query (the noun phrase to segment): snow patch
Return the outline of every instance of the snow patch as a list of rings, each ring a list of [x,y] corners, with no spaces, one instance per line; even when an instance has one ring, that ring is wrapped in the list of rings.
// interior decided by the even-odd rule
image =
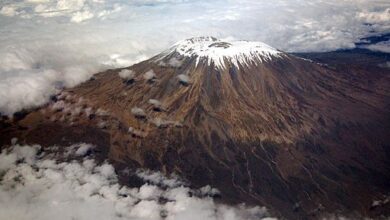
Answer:
[[[212,37],[198,37],[181,41],[174,45],[172,48],[165,52],[164,58],[172,55],[176,53],[186,57],[196,57],[196,64],[199,64],[200,60],[206,59],[209,65],[214,64],[216,68],[222,69],[226,69],[226,63],[229,62],[238,68],[242,65],[249,65],[253,63],[269,61],[276,57],[280,57],[282,53],[276,49],[266,44],[260,42],[238,41],[222,41]]]

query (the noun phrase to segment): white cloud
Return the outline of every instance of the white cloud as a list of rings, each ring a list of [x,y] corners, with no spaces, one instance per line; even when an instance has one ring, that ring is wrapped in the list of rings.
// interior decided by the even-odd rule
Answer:
[[[0,11],[0,14],[7,16],[11,16],[11,17],[16,15],[19,13],[17,12],[15,7],[11,5],[6,5],[2,7]]]
[[[180,74],[177,76],[180,82],[184,84],[188,84],[190,81],[190,79],[188,75],[182,74]]]
[[[381,42],[374,44],[363,46],[363,48],[365,48],[375,51],[377,51],[385,53],[390,53],[390,40],[382,42]]]
[[[133,70],[123,69],[125,70],[121,70],[118,74],[122,79],[130,80],[134,78],[135,76],[135,72]]]
[[[71,20],[73,22],[79,23],[90,19],[94,17],[94,14],[87,10],[85,10],[80,12],[81,11],[76,12],[72,15]]]
[[[51,0],[26,0],[26,2],[35,3],[46,3],[50,1]]]
[[[131,112],[134,116],[139,117],[146,117],[146,115],[145,111],[141,108],[137,107],[133,107],[131,110]]]
[[[84,156],[94,148],[93,145],[87,144],[81,144],[81,146],[75,151],[75,155],[80,156]]]
[[[60,220],[73,219],[120,220],[157,220],[163,217],[168,220],[189,220],[193,219],[220,220],[272,219],[266,218],[267,214],[266,208],[256,207],[247,207],[243,205],[233,207],[216,203],[210,196],[190,196],[191,189],[182,185],[180,181],[163,177],[160,173],[154,174],[149,171],[143,171],[138,174],[146,179],[152,180],[138,188],[129,188],[118,183],[114,168],[110,164],[104,163],[98,166],[94,160],[86,158],[81,161],[64,162],[60,163],[49,157],[49,154],[37,154],[39,146],[21,146],[17,145],[0,153],[0,219],[16,219],[20,220],[37,219],[43,220],[56,219]],[[166,182],[167,187],[161,188],[153,182]],[[161,203],[160,197],[169,201],[165,203]]]
[[[145,72],[143,76],[145,80],[149,80],[147,81],[153,80],[156,76],[155,72],[152,70],[148,70],[150,71]]]
[[[173,174],[169,179],[160,172],[154,172],[147,170],[138,170],[137,172],[137,176],[141,177],[144,180],[156,185],[159,185],[172,188],[174,187],[178,187],[184,185],[184,182],[181,181],[178,176],[177,176]]]
[[[341,0],[288,1],[284,0],[267,1],[263,0],[220,0],[210,1],[188,0],[158,0],[144,1],[134,0],[130,1],[116,0],[111,1],[97,0],[24,0],[17,1],[5,0],[0,2],[0,112],[8,114],[26,108],[38,106],[46,102],[49,96],[56,92],[58,87],[64,86],[68,87],[76,85],[86,80],[93,74],[104,69],[128,66],[160,52],[179,40],[195,36],[210,35],[220,38],[229,38],[262,41],[278,49],[295,52],[310,51],[326,51],[344,48],[353,48],[361,38],[388,32],[390,25],[389,18],[390,6],[387,0],[359,0],[355,1]],[[169,65],[177,66],[181,64],[173,60]],[[379,49],[374,46],[369,49]]]
[[[56,72],[51,70],[46,70],[42,71],[30,72],[23,71],[3,73],[2,77],[5,77],[0,80],[0,112],[7,114],[11,114],[16,111],[20,110],[26,107],[35,107],[43,104],[49,99],[50,95],[56,92],[57,90],[55,87],[56,81],[58,76]]]
[[[149,104],[153,105],[153,107],[157,108],[161,108],[162,103],[158,100],[154,99],[149,99],[148,102]]]
[[[180,67],[182,65],[182,61],[177,59],[177,58],[174,57],[170,59],[168,63],[170,66],[175,67]]]
[[[386,8],[385,10],[381,11],[372,11],[374,12],[367,11],[363,11],[358,13],[358,17],[363,20],[370,23],[388,23],[390,20],[390,8]]]

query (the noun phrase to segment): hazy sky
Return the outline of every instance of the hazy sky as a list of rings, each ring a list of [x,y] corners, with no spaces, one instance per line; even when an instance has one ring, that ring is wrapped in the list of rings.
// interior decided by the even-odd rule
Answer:
[[[72,87],[86,80],[95,73],[104,69],[128,66],[158,53],[178,41],[187,38],[206,35],[226,39],[261,41],[281,50],[290,52],[323,51],[351,48],[363,38],[390,32],[390,0],[160,0],[0,0],[0,113],[10,115],[24,108],[42,105],[62,87]],[[108,164],[97,165],[92,159],[84,158],[80,162],[62,163],[38,157],[38,146],[23,146],[15,145],[10,152],[0,152],[0,172],[5,174],[0,181],[0,219],[71,219],[158,219],[162,211],[167,212],[167,219],[189,219],[193,218],[238,220],[264,217],[265,209],[260,207],[228,206],[217,204],[209,197],[188,197],[193,190],[181,185],[169,186],[164,190],[155,185],[161,181],[169,181],[158,173],[143,174],[143,178],[153,183],[130,189],[119,185],[114,168]],[[365,47],[374,50],[390,52],[390,43],[387,41]],[[84,145],[67,147],[73,154],[79,152]],[[158,203],[159,196],[173,200],[163,205]]]
[[[279,49],[291,52],[314,51],[326,51],[344,48],[354,48],[354,43],[365,37],[390,32],[390,2],[386,0],[273,0],[216,0],[212,1],[198,0],[75,0],[1,0],[0,5],[0,112],[10,114],[23,108],[40,105],[61,86],[73,86],[87,79],[95,72],[108,68],[126,66],[159,52],[179,40],[195,36],[210,35],[220,38],[261,41]],[[376,50],[389,51],[389,42],[382,43],[369,48]]]

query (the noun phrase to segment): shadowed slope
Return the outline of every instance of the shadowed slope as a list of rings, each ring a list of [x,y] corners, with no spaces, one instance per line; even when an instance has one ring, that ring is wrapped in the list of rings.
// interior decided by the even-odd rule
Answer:
[[[119,77],[120,69],[97,74],[93,79],[56,97],[53,102],[41,110],[30,113],[18,123],[27,130],[8,133],[30,142],[37,141],[32,136],[38,127],[50,123],[65,125],[62,132],[70,129],[77,133],[87,134],[88,128],[99,129],[109,140],[108,157],[120,167],[126,166],[147,168],[178,173],[197,186],[209,184],[221,190],[224,202],[243,202],[268,205],[274,212],[289,218],[317,218],[325,213],[355,211],[368,216],[371,199],[388,190],[389,173],[389,94],[387,89],[365,87],[360,80],[351,79],[322,65],[278,51],[268,46],[263,49],[244,49],[232,54],[222,52],[243,44],[226,43],[213,38],[195,38],[181,43],[157,56],[128,68],[134,72],[131,79]],[[161,105],[154,104],[149,100],[157,100]],[[206,57],[207,52],[213,53],[212,57]],[[185,52],[177,52],[185,46]]]

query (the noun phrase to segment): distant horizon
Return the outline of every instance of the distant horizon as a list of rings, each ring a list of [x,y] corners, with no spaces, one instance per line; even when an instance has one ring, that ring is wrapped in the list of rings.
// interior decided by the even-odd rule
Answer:
[[[390,26],[390,3],[386,0],[365,0],[353,1],[325,0],[305,1],[226,0],[207,1],[203,0],[65,0],[5,0],[0,3],[0,86],[0,110],[7,105],[15,105],[19,109],[25,106],[29,106],[32,102],[42,104],[56,89],[56,85],[72,87],[90,78],[94,73],[107,69],[125,67],[146,59],[166,49],[178,41],[197,36],[212,36],[222,39],[231,39],[263,42],[282,51],[298,53],[307,52],[322,52],[356,48],[357,44],[363,43],[367,38],[389,34]],[[389,52],[390,40],[386,37],[383,41],[357,47],[376,51]]]
[[[267,220],[290,219],[317,220],[390,219],[390,0],[0,0],[0,220]]]

